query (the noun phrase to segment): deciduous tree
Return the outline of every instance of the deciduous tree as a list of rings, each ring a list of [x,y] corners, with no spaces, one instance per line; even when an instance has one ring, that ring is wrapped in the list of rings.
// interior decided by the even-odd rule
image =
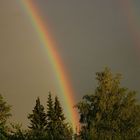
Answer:
[[[80,121],[82,125],[81,135],[84,140],[91,140],[95,139],[100,140],[98,139],[109,140],[135,140],[140,139],[140,106],[138,102],[136,100],[135,91],[130,91],[126,88],[122,87],[120,83],[121,78],[120,74],[113,75],[110,70],[107,68],[102,72],[100,72],[96,73],[96,78],[98,82],[97,88],[93,94],[84,96],[82,101],[77,104],[77,108],[79,109],[80,117]]]

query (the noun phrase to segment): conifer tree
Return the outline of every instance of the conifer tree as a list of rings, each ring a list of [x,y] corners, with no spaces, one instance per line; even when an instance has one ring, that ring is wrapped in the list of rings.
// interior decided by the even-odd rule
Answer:
[[[60,101],[58,99],[57,95],[55,98],[54,106],[55,118],[56,122],[60,123],[64,124],[63,123],[65,119],[62,107],[61,108]]]
[[[48,134],[51,140],[52,139],[53,140],[54,130],[55,130],[54,125],[54,105],[50,91],[49,93],[47,103],[47,128]]]
[[[58,99],[58,97],[55,97],[55,101],[53,102],[52,98],[51,93],[49,93],[47,103],[47,130],[49,138],[49,140],[63,140],[71,138],[71,128],[66,122],[65,124],[65,119],[64,115],[63,110]]]
[[[65,124],[65,119],[62,107],[61,108],[60,101],[58,99],[57,95],[55,98],[54,107],[54,121],[55,133],[54,137],[58,139],[59,140],[65,140],[68,136],[68,127],[66,123]]]
[[[45,113],[43,105],[41,105],[39,97],[38,97],[36,101],[36,104],[33,110],[33,113],[31,114],[29,114],[28,118],[30,121],[30,125],[29,127],[31,131],[35,137],[38,137],[44,134],[45,134],[46,130],[47,121],[46,118],[46,113]]]
[[[129,91],[128,89],[121,87],[120,82],[120,78],[121,78],[120,74],[114,75],[111,72],[107,67],[103,72],[99,72],[96,74],[96,78],[98,81],[98,85],[96,89],[94,94],[84,96],[82,101],[77,104],[77,108],[79,109],[80,115],[80,121],[83,125],[81,132],[82,139],[85,140],[93,140],[93,139],[97,140],[101,139],[108,140],[139,140],[140,138],[140,105],[136,101],[135,92],[133,91]]]
[[[10,111],[11,107],[5,102],[1,94],[0,97],[0,125],[3,124],[5,124],[7,120],[11,115]]]
[[[6,131],[6,124],[7,120],[11,115],[10,111],[11,107],[12,106],[9,106],[6,102],[6,100],[5,102],[1,94],[0,95],[0,140],[5,140],[6,138],[6,134],[7,136]]]
[[[12,123],[11,124],[11,128],[9,132],[10,132],[10,135],[8,137],[9,139],[7,140],[28,140],[26,139],[30,140],[27,138],[27,132],[21,129],[22,125],[23,124],[16,123],[18,124]]]

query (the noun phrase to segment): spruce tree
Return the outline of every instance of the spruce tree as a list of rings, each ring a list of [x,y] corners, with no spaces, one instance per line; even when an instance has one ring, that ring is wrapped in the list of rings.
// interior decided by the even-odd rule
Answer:
[[[66,122],[65,124],[65,119],[64,115],[63,110],[58,99],[58,97],[55,97],[55,101],[53,102],[52,98],[51,93],[49,93],[47,103],[47,130],[49,138],[49,140],[60,140],[71,139],[71,128]]]
[[[55,117],[55,121],[59,123],[63,123],[65,120],[65,119],[62,107],[61,108],[60,101],[58,99],[57,95],[55,98],[54,107]]]
[[[9,117],[11,116],[10,110],[11,108],[4,100],[1,94],[0,96],[0,125],[4,124],[2,125],[4,125]]]
[[[54,130],[55,132],[54,123],[54,105],[50,91],[49,93],[47,103],[47,128],[48,134],[51,140],[53,140]]]
[[[47,121],[46,118],[47,117],[45,112],[44,109],[43,105],[41,105],[39,97],[38,97],[36,101],[36,104],[33,110],[33,113],[31,114],[29,114],[28,118],[30,121],[30,125],[29,127],[32,133],[35,137],[36,138],[37,136],[37,138],[45,134],[46,130]]]
[[[0,140],[5,140],[7,135],[6,128],[6,124],[7,120],[11,115],[10,111],[11,107],[12,106],[8,105],[6,101],[5,102],[1,94],[0,95]]]
[[[68,136],[68,132],[67,134],[68,130],[68,127],[66,123],[65,124],[65,119],[62,107],[61,108],[60,101],[58,99],[57,95],[55,98],[54,107],[54,121],[55,133],[54,137],[58,139],[59,140],[65,140]]]

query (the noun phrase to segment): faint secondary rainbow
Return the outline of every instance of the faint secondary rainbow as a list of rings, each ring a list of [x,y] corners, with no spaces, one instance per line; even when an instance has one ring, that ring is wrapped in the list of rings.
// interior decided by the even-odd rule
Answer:
[[[136,13],[135,5],[134,4],[135,1],[131,0],[119,0],[121,8],[122,8],[122,13],[123,11],[125,18],[126,16],[128,30],[129,32],[135,47],[136,47],[136,50],[138,50],[137,53],[137,55],[139,55],[140,43],[140,27],[139,25],[140,21],[138,21],[139,17]]]
[[[22,6],[27,13],[30,19],[31,19],[32,25],[33,25],[35,30],[37,31],[38,35],[39,38],[47,53],[47,57],[48,57],[52,65],[54,72],[54,73],[56,76],[56,80],[58,81],[59,87],[60,87],[62,96],[61,97],[63,100],[65,107],[67,111],[67,116],[69,117],[70,123],[71,123],[74,131],[78,123],[78,115],[74,108],[73,108],[75,103],[74,100],[74,93],[72,88],[69,82],[66,72],[65,68],[55,47],[54,42],[51,37],[49,32],[46,26],[46,23],[44,24],[43,20],[40,18],[38,10],[33,3],[33,1],[29,0],[22,0],[20,1],[22,5]]]

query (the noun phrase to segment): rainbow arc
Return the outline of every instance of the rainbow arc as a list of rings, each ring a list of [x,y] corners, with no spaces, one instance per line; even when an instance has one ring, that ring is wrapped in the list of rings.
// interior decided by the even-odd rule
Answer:
[[[21,3],[28,15],[31,20],[31,23],[35,30],[36,30],[40,41],[44,47],[46,52],[47,52],[47,58],[49,58],[50,62],[51,62],[54,73],[58,82],[59,86],[61,90],[61,97],[59,97],[63,99],[63,102],[67,111],[66,114],[67,112],[68,119],[72,125],[74,132],[78,122],[78,115],[74,108],[73,108],[75,104],[74,95],[74,91],[70,84],[68,76],[66,73],[66,71],[63,63],[60,57],[56,48],[53,40],[48,30],[48,28],[41,18],[40,18],[38,9],[35,6],[32,0],[21,0]]]

